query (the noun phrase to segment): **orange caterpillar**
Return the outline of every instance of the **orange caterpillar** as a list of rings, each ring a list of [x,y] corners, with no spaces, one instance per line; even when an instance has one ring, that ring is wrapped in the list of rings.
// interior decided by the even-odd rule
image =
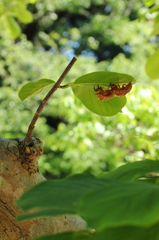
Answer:
[[[96,90],[95,88],[96,95],[99,100],[104,101],[109,100],[109,99],[114,97],[117,96],[121,97],[126,95],[127,93],[131,91],[132,87],[132,83],[131,82],[127,84],[123,84],[120,88],[120,85],[110,84],[110,85],[107,90],[103,90],[103,89],[99,87]]]
[[[99,100],[104,101],[105,101],[115,96],[113,90],[109,89],[111,90],[103,90],[102,88],[98,88],[94,90],[97,92],[96,95]]]
[[[116,96],[120,96],[120,97],[124,96],[129,92],[131,91],[132,87],[132,83],[131,82],[127,84],[123,84],[121,88],[120,85],[110,84],[111,90],[113,90],[113,91],[115,95]]]

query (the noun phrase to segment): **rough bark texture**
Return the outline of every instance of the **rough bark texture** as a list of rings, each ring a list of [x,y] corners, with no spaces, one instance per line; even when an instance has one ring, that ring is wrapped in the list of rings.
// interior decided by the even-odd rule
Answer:
[[[40,182],[46,180],[41,174],[38,169],[38,164],[37,164],[39,157],[43,154],[42,143],[39,139],[33,139],[33,142],[30,144],[24,141],[24,138],[8,139],[0,138],[0,240],[28,240],[34,237],[55,233],[73,230],[80,230],[85,228],[85,223],[80,217],[76,216],[63,216],[52,218],[41,218],[33,220],[26,221],[19,223],[16,221],[15,216],[22,213],[13,203],[26,191],[31,187]]]

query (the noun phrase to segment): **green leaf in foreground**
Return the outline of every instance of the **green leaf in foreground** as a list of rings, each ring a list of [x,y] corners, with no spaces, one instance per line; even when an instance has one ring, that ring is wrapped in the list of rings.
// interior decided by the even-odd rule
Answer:
[[[52,180],[43,182],[37,185],[22,195],[20,199],[16,203],[22,210],[27,211],[36,208],[40,210],[30,214],[20,215],[16,218],[20,221],[31,218],[35,217],[46,216],[54,216],[66,214],[74,214],[77,212],[77,208],[78,202],[81,196],[85,193],[93,189],[97,189],[97,188],[107,184],[113,180],[96,178],[92,176],[88,176],[83,174],[79,175],[75,175],[71,177],[61,180]]]
[[[88,232],[81,231],[79,232],[69,232],[61,233],[54,235],[39,237],[32,240],[81,240],[90,239],[88,238],[92,235]]]
[[[103,231],[92,234],[88,232],[67,232],[54,235],[40,237],[33,240],[83,240],[87,239],[92,240],[137,240],[158,240],[159,238],[159,225],[158,223],[150,227],[143,228],[127,226],[122,227],[110,228],[107,229]]]
[[[53,86],[55,82],[53,80],[49,79],[40,79],[40,80],[33,82],[28,83],[23,86],[20,90],[18,94],[20,99],[23,101],[24,100],[28,98],[36,95],[43,91],[45,91],[49,89]]]
[[[143,161],[139,161],[131,163],[128,163],[122,166],[121,166],[113,171],[107,173],[103,173],[99,176],[102,177],[113,179],[118,179],[124,181],[132,181],[140,177],[142,177],[149,173],[156,172],[154,173],[159,173],[159,160],[145,160]]]
[[[159,238],[159,225],[157,222],[157,224],[150,227],[146,227],[142,228],[137,227],[125,226],[123,227],[109,228],[103,231],[98,233],[90,238],[88,239],[93,240],[132,240],[158,240]],[[53,237],[52,240],[54,240]],[[58,240],[60,240],[59,238]]]
[[[148,76],[152,79],[158,79],[159,77],[159,49],[157,50],[156,51],[156,52],[149,57],[146,63],[145,70]]]
[[[111,116],[115,115],[119,112],[123,112],[122,111],[121,109],[125,106],[126,102],[126,97],[114,97],[106,101],[102,101],[97,99],[96,92],[93,90],[99,87],[100,87],[104,90],[108,89],[111,83],[112,84],[118,84],[123,85],[121,84],[135,83],[135,79],[131,76],[130,75],[113,72],[92,72],[76,79],[74,83],[72,84],[72,88],[73,92],[75,95],[85,106],[87,108],[91,111],[99,115],[106,116]]]
[[[159,220],[159,185],[154,185],[149,183],[135,182],[128,183],[120,181],[114,181],[116,182],[107,185],[91,192],[82,197],[80,202],[78,215],[81,215],[88,224],[89,227],[94,228],[98,230],[103,230],[109,227],[129,226],[142,227],[148,227],[158,222]]]

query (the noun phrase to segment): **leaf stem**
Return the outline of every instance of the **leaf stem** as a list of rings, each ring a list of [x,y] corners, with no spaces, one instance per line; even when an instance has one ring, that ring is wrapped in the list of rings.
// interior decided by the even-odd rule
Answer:
[[[74,83],[68,83],[68,84],[60,86],[61,89],[65,89],[75,85]]]
[[[65,69],[64,71],[61,75],[57,81],[45,97],[42,101],[37,109],[35,114],[31,121],[31,122],[28,129],[27,135],[25,139],[25,141],[30,142],[32,142],[32,134],[35,127],[35,124],[40,115],[42,111],[49,99],[53,94],[60,86],[61,82],[63,81],[65,77],[68,73],[76,61],[77,60],[74,56],[73,58]]]

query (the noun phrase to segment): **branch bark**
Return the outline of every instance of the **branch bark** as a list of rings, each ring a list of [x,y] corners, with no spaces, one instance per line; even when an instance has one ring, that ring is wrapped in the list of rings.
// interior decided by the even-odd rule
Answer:
[[[53,94],[60,86],[60,85],[72,67],[75,62],[76,62],[76,58],[74,56],[73,58],[68,65],[57,81],[45,97],[42,101],[38,108],[37,109],[35,114],[29,126],[26,138],[26,141],[31,142],[32,140],[32,133],[34,129],[35,125],[36,122],[40,115],[42,111],[49,99]]]
[[[17,222],[15,216],[22,213],[13,203],[26,191],[31,187],[40,182],[46,180],[38,170],[38,158],[43,154],[42,142],[38,139],[33,138],[31,143],[26,142],[25,138],[9,139],[0,138],[0,240],[28,240],[34,237],[67,231],[80,230],[85,228],[85,223],[80,217],[76,216],[63,216],[52,218],[40,218],[38,219],[25,221],[21,223]]]

